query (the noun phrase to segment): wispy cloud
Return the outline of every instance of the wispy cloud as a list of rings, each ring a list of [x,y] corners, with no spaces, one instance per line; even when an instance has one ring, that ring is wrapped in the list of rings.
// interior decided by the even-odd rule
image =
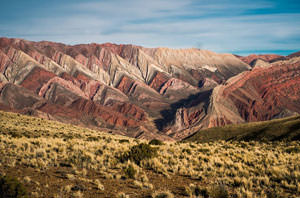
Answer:
[[[7,21],[0,19],[0,34],[4,36],[17,37],[22,37],[33,40],[50,40],[74,44],[79,43],[100,42],[131,43],[151,47],[163,46],[179,48],[190,47],[198,47],[220,52],[238,53],[242,54],[250,52],[279,52],[283,50],[293,51],[299,50],[300,38],[300,20],[300,12],[296,12],[292,7],[284,7],[284,0],[280,3],[269,0],[250,1],[240,0],[217,0],[213,1],[203,0],[154,0],[150,1],[134,0],[118,0],[102,1],[90,0],[82,2],[74,1],[70,4],[59,1],[51,7],[41,7],[39,10],[42,16],[38,17],[34,15],[24,19]],[[300,7],[297,3],[293,7]]]

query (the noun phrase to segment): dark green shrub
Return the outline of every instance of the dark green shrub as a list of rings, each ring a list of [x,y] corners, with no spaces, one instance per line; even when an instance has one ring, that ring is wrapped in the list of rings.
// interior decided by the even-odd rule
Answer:
[[[15,178],[7,176],[3,176],[5,177],[0,177],[0,198],[27,198],[27,193],[25,188],[22,183],[21,183]]]
[[[192,148],[196,148],[196,146],[192,144],[188,145]]]
[[[20,134],[20,132],[15,131],[11,131],[10,130],[9,135],[11,135],[11,137],[16,138],[22,138],[22,134]]]
[[[157,139],[153,139],[148,143],[151,145],[162,145],[165,144],[161,141]]]
[[[119,143],[129,143],[129,140],[125,139],[121,139],[120,138]]]
[[[99,141],[100,139],[100,137],[91,136],[87,138],[87,141]]]
[[[183,154],[184,152],[190,155],[192,152],[190,149],[182,149]]]
[[[131,164],[124,170],[126,177],[133,179],[134,179],[137,172]]]
[[[140,162],[145,159],[149,159],[157,156],[157,148],[154,148],[147,144],[143,143],[142,143],[131,147],[131,149],[130,150],[124,153],[120,156],[119,155],[119,159],[122,163],[127,161],[130,160],[134,162],[138,165],[140,165]]]
[[[200,188],[199,186],[195,186],[197,187],[195,188],[193,194],[197,197],[201,196],[200,195],[204,198],[208,198],[209,196],[209,194],[206,188]]]
[[[292,146],[287,148],[286,147],[285,152],[286,152],[290,154],[293,153],[300,153],[300,147]]]
[[[99,149],[95,151],[95,155],[99,155],[99,156],[103,155],[103,151],[100,149]]]
[[[201,148],[197,150],[200,152],[206,154],[206,153],[210,153],[210,150],[206,148]]]

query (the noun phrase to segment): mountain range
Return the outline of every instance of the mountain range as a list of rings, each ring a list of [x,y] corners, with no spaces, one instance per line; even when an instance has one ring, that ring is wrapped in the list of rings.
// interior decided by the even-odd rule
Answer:
[[[132,45],[120,45],[108,43],[102,44],[90,44],[68,45],[46,41],[36,42],[20,39],[0,38],[0,110],[16,112],[102,130],[111,133],[146,139],[179,140],[189,136],[200,129],[249,122],[270,120],[300,114],[300,52],[285,56],[273,55],[251,55],[243,57],[232,54],[220,54],[205,50],[193,48],[188,49],[150,48]]]

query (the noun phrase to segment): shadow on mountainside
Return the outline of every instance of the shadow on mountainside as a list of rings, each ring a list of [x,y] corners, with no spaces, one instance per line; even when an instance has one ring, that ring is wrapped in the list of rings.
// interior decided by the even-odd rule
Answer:
[[[206,114],[210,99],[213,89],[205,91],[195,94],[191,95],[187,98],[186,99],[182,99],[176,102],[171,104],[169,109],[165,109],[159,112],[161,113],[162,118],[154,120],[154,122],[158,130],[161,131],[165,129],[165,127],[169,126],[174,120],[175,119],[177,110],[181,108],[190,108],[198,105],[202,103],[202,107],[200,108],[204,108]]]

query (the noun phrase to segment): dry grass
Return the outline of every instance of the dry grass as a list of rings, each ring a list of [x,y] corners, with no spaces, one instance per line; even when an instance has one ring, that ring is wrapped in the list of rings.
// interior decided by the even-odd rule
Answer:
[[[300,117],[298,114],[297,116],[293,116],[279,119],[275,119],[267,121],[257,122],[253,122],[233,125],[229,125],[222,127],[217,127],[200,130],[189,137],[187,137],[185,141],[190,141],[207,142],[211,141],[218,140],[254,141],[254,140],[259,141],[300,141]]]
[[[151,145],[158,148],[156,157],[142,160],[139,165],[129,161],[121,163],[118,157],[135,145],[148,142],[144,140],[137,140],[121,136],[106,134],[101,132],[60,123],[11,113],[0,112],[0,169],[2,176],[9,169],[18,169],[22,171],[19,167],[27,167],[41,173],[50,172],[59,173],[58,181],[64,183],[59,188],[46,179],[43,185],[37,185],[37,178],[31,175],[23,179],[27,185],[34,189],[35,194],[46,194],[47,189],[51,189],[52,196],[93,197],[91,193],[109,193],[121,197],[117,192],[125,192],[124,196],[139,197],[143,193],[150,196],[163,190],[170,194],[165,196],[181,197],[206,196],[214,197],[216,192],[223,193],[224,196],[243,197],[269,197],[273,195],[284,197],[300,197],[300,147],[298,141],[265,143],[255,141],[247,142],[240,141],[232,142],[221,141],[208,143],[165,143],[161,145]],[[135,173],[132,179],[127,179],[126,171],[129,167],[133,168]],[[116,191],[106,184],[108,181],[116,184],[120,191]],[[183,190],[173,187],[179,182]],[[162,178],[157,180],[153,177],[153,173]],[[167,184],[162,186],[161,181],[171,181]]]

